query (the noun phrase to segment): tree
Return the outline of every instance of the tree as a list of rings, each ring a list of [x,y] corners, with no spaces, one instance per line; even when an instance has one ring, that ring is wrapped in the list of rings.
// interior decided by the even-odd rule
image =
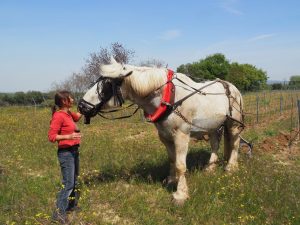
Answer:
[[[226,80],[227,80],[234,84],[239,90],[243,90],[250,85],[250,81],[247,78],[244,70],[242,66],[239,64],[235,62],[230,65],[230,69],[228,75],[227,73]]]
[[[134,55],[134,51],[125,48],[122,44],[116,42],[111,44],[110,48],[106,48],[100,47],[100,52],[91,53],[86,61],[86,64],[82,67],[82,71],[79,73],[74,73],[64,81],[60,83],[52,83],[52,90],[56,90],[65,89],[71,91],[76,99],[91,85],[91,83],[98,79],[101,75],[100,66],[103,64],[108,64],[112,55],[116,60],[118,62],[126,64],[132,59]]]
[[[164,63],[162,60],[154,59],[149,59],[141,62],[140,61],[140,66],[146,66],[155,67],[159,68],[166,67],[165,61]]]
[[[208,56],[204,59],[197,62],[191,63],[189,63],[185,65],[181,65],[177,68],[177,72],[179,72],[191,75],[191,76],[205,80],[209,79],[213,79],[217,78],[224,79],[228,73],[230,64],[223,54],[219,53],[218,53]]]
[[[290,88],[299,88],[300,86],[300,75],[293,75],[295,76],[291,76],[290,79],[289,84]]]
[[[82,73],[73,73],[69,78],[64,81],[60,83],[53,83],[52,86],[51,90],[66,90],[70,91],[73,95],[73,97],[77,100],[81,97],[83,92],[90,86],[91,82],[89,78]]]
[[[32,102],[31,103],[41,104],[44,100],[43,94],[41,92],[37,91],[29,91],[25,94],[27,95],[28,103]]]
[[[110,48],[106,48],[100,47],[100,52],[91,53],[89,57],[86,61],[86,65],[83,68],[83,75],[87,77],[89,81],[93,81],[97,79],[101,75],[100,66],[103,64],[108,64],[112,55],[115,58],[117,62],[127,64],[132,59],[134,55],[134,51],[132,50],[127,49],[121,44],[117,42],[111,44]]]
[[[235,85],[241,90],[246,91],[255,91],[263,89],[266,87],[267,77],[268,79],[266,72],[262,71],[261,69],[257,69],[255,66],[248,64],[243,64],[233,63],[230,65],[230,69],[228,74],[225,79],[231,82]]]
[[[28,103],[28,99],[25,93],[23,92],[16,92],[13,97],[14,97],[16,105],[17,104],[26,104]]]
[[[250,91],[259,90],[266,87],[267,76],[266,72],[256,68],[255,66],[248,64],[239,64],[235,62],[230,64],[223,54],[218,53],[209,56],[204,59],[194,63],[189,63],[184,65],[180,65],[177,69],[177,71],[182,73],[191,75],[192,77],[199,78],[203,80],[210,80],[218,78],[229,81],[236,85],[240,90],[245,91]]]
[[[283,88],[283,84],[281,83],[275,83],[271,84],[271,89],[274,90],[282,90]]]

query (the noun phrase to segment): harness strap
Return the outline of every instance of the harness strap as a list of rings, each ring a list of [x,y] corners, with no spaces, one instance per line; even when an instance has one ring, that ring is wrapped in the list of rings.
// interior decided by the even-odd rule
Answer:
[[[173,71],[168,69],[167,80],[167,82],[165,86],[164,87],[161,102],[159,106],[153,114],[150,114],[144,113],[147,120],[148,120],[151,122],[155,122],[165,114],[170,105],[172,105],[174,98],[175,87],[172,81],[174,73]]]
[[[232,115],[232,111],[233,111],[230,99],[231,97],[231,92],[229,88],[229,84],[225,81],[220,79],[218,81],[223,85],[226,92],[225,93],[228,99],[229,103],[229,114],[231,118]]]
[[[174,103],[172,107],[174,108],[172,109],[175,109],[183,103],[181,102],[183,102],[190,97],[197,93],[199,93],[204,94],[200,91],[203,89],[219,81],[219,79],[217,79],[208,84],[201,87],[202,88],[196,89],[194,89],[196,90],[183,98]]]

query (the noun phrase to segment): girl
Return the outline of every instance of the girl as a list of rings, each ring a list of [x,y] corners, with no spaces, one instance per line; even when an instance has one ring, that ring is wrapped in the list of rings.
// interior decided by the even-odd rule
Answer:
[[[52,118],[50,124],[50,128],[48,132],[48,138],[50,142],[58,142],[58,150],[57,154],[60,165],[62,177],[62,188],[57,197],[56,207],[58,207],[53,214],[53,219],[65,223],[67,218],[66,215],[67,211],[71,211],[78,209],[77,205],[79,194],[76,188],[77,182],[77,178],[79,174],[79,147],[81,136],[78,128],[74,122],[78,122],[81,117],[80,113],[75,113],[70,111],[74,101],[69,91],[60,91],[55,94],[55,105],[52,109]]]

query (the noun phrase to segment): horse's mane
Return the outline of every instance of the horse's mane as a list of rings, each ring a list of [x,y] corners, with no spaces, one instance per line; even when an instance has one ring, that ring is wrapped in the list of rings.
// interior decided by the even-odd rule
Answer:
[[[158,88],[166,83],[167,79],[167,69],[163,68],[151,67],[145,67],[129,66],[128,69],[133,71],[132,75],[125,79],[125,83],[131,87],[134,92],[140,96],[145,96],[154,91]]]

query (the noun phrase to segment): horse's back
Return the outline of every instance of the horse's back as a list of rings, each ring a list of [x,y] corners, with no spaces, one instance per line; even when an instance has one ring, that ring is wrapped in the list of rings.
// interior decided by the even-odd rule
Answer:
[[[241,95],[239,91],[234,85],[227,81],[219,80],[208,81],[197,83],[180,73],[180,79],[186,83],[186,85],[184,85],[179,81],[175,84],[176,88],[176,99],[177,101],[190,94],[196,90],[201,90],[184,101],[181,109],[183,114],[188,115],[188,116],[194,124],[197,124],[205,130],[209,131],[217,128],[225,121],[228,115],[232,115],[235,119],[240,119],[242,99]]]

